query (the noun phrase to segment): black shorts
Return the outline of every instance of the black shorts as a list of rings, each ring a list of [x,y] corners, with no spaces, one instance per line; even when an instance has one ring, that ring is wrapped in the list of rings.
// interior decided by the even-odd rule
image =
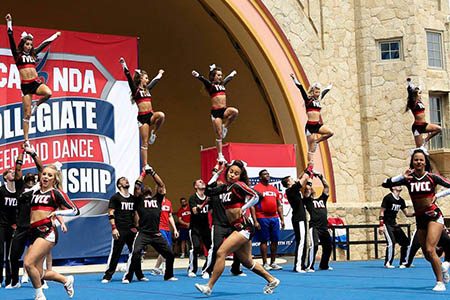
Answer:
[[[224,114],[227,108],[228,107],[222,107],[224,108],[216,109],[211,109],[211,119],[214,120],[214,119],[219,118],[223,119],[224,118]]]
[[[413,135],[416,136],[421,135],[419,134],[425,133],[428,123],[414,122],[411,129],[412,129]]]
[[[35,79],[34,81],[27,83],[21,83],[21,90],[24,96],[25,95],[32,94],[36,94],[36,92],[39,87],[42,83],[40,79]]]
[[[250,222],[252,221],[246,220],[245,219],[232,225],[233,230],[236,231],[237,231],[246,238],[251,241],[253,239],[255,230],[254,225]]]
[[[444,224],[444,219],[441,210],[435,205],[430,206],[427,211],[416,212],[416,221],[417,229],[425,229],[425,231],[428,227],[428,223],[434,221],[432,222],[436,222],[440,224]]]
[[[312,134],[318,133],[319,129],[324,125],[318,122],[316,123],[317,122],[312,123],[308,122],[307,123],[305,127],[305,134],[308,136]]]
[[[38,238],[42,238],[45,240],[52,242],[56,244],[58,240],[58,232],[51,222],[34,227],[32,227],[30,231],[30,244],[33,244],[36,239]]]
[[[140,115],[139,114],[137,118],[138,122],[138,126],[140,127],[145,124],[151,125],[151,119],[153,115],[153,111],[150,111],[150,112]]]

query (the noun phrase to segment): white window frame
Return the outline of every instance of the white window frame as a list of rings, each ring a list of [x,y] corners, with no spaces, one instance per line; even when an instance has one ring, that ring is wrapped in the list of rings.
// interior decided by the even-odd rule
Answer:
[[[377,40],[377,49],[378,61],[381,62],[394,62],[401,61],[405,60],[402,58],[404,57],[403,52],[403,43],[402,38],[395,38],[391,39]],[[383,52],[381,48],[382,44],[390,43],[394,43],[395,42],[399,44],[399,57],[397,58],[391,59],[393,58],[387,59],[382,59],[382,52]]]
[[[427,54],[427,64],[428,68],[432,69],[436,69],[440,70],[444,69],[444,56],[443,39],[443,35],[441,31],[433,30],[428,30],[427,28],[426,32],[426,36]],[[430,53],[428,38],[428,34],[435,34],[439,36],[439,46],[440,62],[441,66],[431,66],[430,63],[430,58],[429,51]]]

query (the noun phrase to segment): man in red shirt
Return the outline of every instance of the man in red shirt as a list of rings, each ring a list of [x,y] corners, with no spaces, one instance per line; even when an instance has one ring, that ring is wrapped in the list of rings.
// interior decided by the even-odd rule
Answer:
[[[181,254],[180,258],[185,258],[186,242],[189,238],[189,228],[191,213],[190,208],[186,199],[184,197],[180,199],[181,208],[177,211],[177,215],[179,223],[179,239],[181,242]]]
[[[170,200],[165,197],[161,205],[161,212],[159,229],[162,235],[167,241],[171,249],[172,247],[172,238],[170,229],[169,224],[173,229],[175,238],[178,238],[179,234],[175,225],[174,219],[172,215],[173,210],[172,205]],[[150,274],[155,275],[164,275],[165,266],[161,267],[162,263],[166,260],[160,255],[159,255],[156,262],[155,267]]]
[[[284,229],[284,221],[283,210],[280,199],[282,198],[277,188],[269,184],[270,178],[269,172],[265,169],[264,169],[259,172],[260,183],[259,183],[253,187],[256,191],[262,194],[264,198],[260,198],[260,202],[251,208],[252,216],[256,230],[255,233],[255,241],[260,242],[260,247],[263,265],[266,270],[282,270],[281,266],[275,263],[280,232],[280,220],[281,222],[281,229]],[[271,261],[270,266],[267,262],[268,247],[267,243],[270,239]]]

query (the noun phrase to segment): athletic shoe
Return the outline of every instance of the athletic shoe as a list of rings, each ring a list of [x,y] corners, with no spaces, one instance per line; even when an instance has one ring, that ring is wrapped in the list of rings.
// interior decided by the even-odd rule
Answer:
[[[319,270],[330,271],[334,270],[333,269],[332,267],[329,267],[325,269],[326,268],[320,268],[319,266]]]
[[[202,275],[202,278],[205,279],[209,279],[210,278],[210,274],[208,272],[204,272]]]
[[[122,284],[128,284],[131,282],[127,279],[122,279]]]
[[[272,294],[275,288],[280,284],[280,280],[276,278],[275,279],[275,280],[267,284],[266,285],[263,289],[263,293],[266,294]]]
[[[159,275],[163,275],[163,273],[161,269],[159,268],[155,268],[151,270],[151,275],[157,276]]]
[[[69,297],[69,298],[73,298],[74,294],[74,278],[71,274],[70,276],[67,276],[67,281],[64,285],[64,287]]]
[[[392,265],[391,265],[388,263],[384,265],[384,268],[390,269],[394,269],[396,267]]]
[[[283,269],[282,266],[279,265],[275,263],[273,263],[269,266],[273,269],[271,270],[281,270]]]
[[[35,300],[47,300],[44,294],[42,292],[40,295],[36,295],[35,298]]]
[[[435,287],[431,290],[436,291],[446,291],[446,288],[444,283],[439,281],[437,281]]]
[[[107,279],[102,279],[101,282],[103,284],[109,283],[111,281]]]
[[[13,284],[11,283],[4,288],[6,289],[13,289],[20,288],[21,286],[19,282],[18,281],[15,285],[11,285]]]
[[[305,271],[308,273],[313,273],[316,271],[313,269],[307,268]]]
[[[44,279],[42,284],[42,286],[41,284],[42,289],[49,289],[49,287],[46,281]]]
[[[223,124],[222,126],[222,138],[223,140],[226,136],[228,131],[228,127],[227,129]]]
[[[168,279],[164,279],[167,281],[176,281],[179,279],[175,277],[172,277]]]
[[[27,283],[29,282],[29,278],[27,273],[24,273],[21,279],[21,282],[22,284]]]
[[[126,272],[127,266],[127,264],[125,263],[121,264],[120,263],[117,267],[117,272]]]
[[[193,278],[197,276],[194,272],[190,271],[189,270],[188,277],[189,277]]]
[[[218,156],[217,162],[218,160],[218,162],[222,162],[226,163],[227,162],[225,158],[222,153],[219,153]]]
[[[144,276],[144,277],[138,279],[138,281],[142,281],[147,282],[150,280]]]
[[[443,281],[445,284],[449,283],[450,279],[449,271],[450,263],[446,261],[442,263],[441,268],[443,277]]]
[[[297,270],[293,272],[304,274],[302,273],[306,273],[306,271],[305,270]]]
[[[183,252],[180,256],[180,258],[185,258],[185,254]]]
[[[404,264],[403,264],[399,266],[399,269],[405,269],[408,267]]]
[[[36,111],[38,107],[37,103],[35,102],[36,103],[32,103],[31,108],[31,115],[33,115]]]
[[[238,273],[233,273],[231,270],[230,273],[232,276],[246,277],[248,275],[242,271],[241,271]]]
[[[203,285],[196,283],[195,286],[200,292],[208,296],[210,296],[212,291],[211,289],[207,284]]]
[[[149,139],[149,143],[150,145],[154,144],[155,141],[157,136],[156,135],[156,134],[152,132],[152,133]]]
[[[267,271],[273,270],[272,269],[272,267],[267,263],[266,262],[263,266],[263,268]]]

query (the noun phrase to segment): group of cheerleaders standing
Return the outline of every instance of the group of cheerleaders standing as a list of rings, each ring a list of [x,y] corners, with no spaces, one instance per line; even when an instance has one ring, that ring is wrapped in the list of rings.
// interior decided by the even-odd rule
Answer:
[[[218,156],[218,163],[213,170],[213,175],[206,189],[207,196],[220,196],[228,201],[224,205],[229,222],[235,230],[224,242],[217,253],[217,259],[211,279],[206,285],[195,284],[202,293],[209,295],[215,283],[223,272],[225,257],[231,253],[237,254],[243,265],[262,277],[268,282],[263,291],[269,294],[279,285],[280,281],[265,271],[263,267],[252,260],[251,251],[251,240],[253,233],[253,226],[248,217],[247,210],[258,202],[260,195],[249,186],[247,173],[243,162],[237,160],[228,165],[222,153],[222,141],[226,136],[230,125],[239,113],[237,109],[226,105],[226,85],[236,74],[235,70],[223,79],[222,69],[211,64],[208,80],[196,71],[192,71],[192,75],[203,83],[211,98],[211,117],[215,133]],[[436,198],[450,194],[450,190],[435,194],[436,185],[440,185],[450,188],[450,182],[439,175],[431,173],[431,167],[425,143],[442,130],[439,126],[425,122],[425,108],[421,100],[422,88],[413,86],[408,78],[408,95],[407,110],[412,110],[415,120],[412,128],[417,148],[412,151],[410,168],[400,175],[387,179],[382,185],[388,188],[400,185],[407,185],[414,207],[420,243],[426,259],[431,263],[437,280],[434,290],[439,291],[445,290],[444,282],[449,282],[448,264],[442,264],[436,253],[436,245],[443,229],[443,215],[434,202]],[[62,179],[61,172],[53,164],[44,168],[40,175],[40,184],[33,190],[31,200],[31,228],[39,228],[25,257],[24,263],[36,291],[36,299],[45,299],[41,286],[41,278],[62,282],[71,298],[73,294],[73,277],[65,277],[53,271],[45,273],[42,267],[42,261],[56,243],[56,239],[49,239],[50,233],[54,233],[53,218],[59,215],[76,215],[80,212],[60,189]],[[30,116],[40,104],[51,98],[51,90],[39,80],[35,67],[38,54],[61,34],[57,32],[36,48],[33,47],[33,35],[23,32],[17,48],[13,38],[12,17],[8,14],[6,18],[12,54],[20,74],[24,117],[23,121],[24,139],[23,148],[31,153],[28,134]],[[136,69],[132,77],[124,59],[120,58],[120,62],[123,68],[131,90],[131,100],[138,105],[138,123],[141,141],[141,155],[144,171],[151,172],[147,157],[147,145],[155,142],[157,132],[166,117],[163,112],[153,112],[150,91],[162,77],[164,70],[159,70],[158,75],[150,81],[147,72]],[[291,74],[292,79],[300,91],[304,101],[308,120],[305,129],[308,145],[308,155],[309,167],[305,173],[310,173],[314,155],[318,144],[333,136],[333,132],[321,122],[321,101],[330,90],[331,85],[322,90],[319,83],[313,83],[307,92],[299,81]],[[224,170],[226,183],[218,185],[216,180]],[[44,205],[39,201],[43,196],[47,197],[48,203]],[[32,103],[33,95],[42,96],[36,103]],[[421,138],[423,133],[430,133],[425,139]],[[18,160],[16,167],[23,163]]]

